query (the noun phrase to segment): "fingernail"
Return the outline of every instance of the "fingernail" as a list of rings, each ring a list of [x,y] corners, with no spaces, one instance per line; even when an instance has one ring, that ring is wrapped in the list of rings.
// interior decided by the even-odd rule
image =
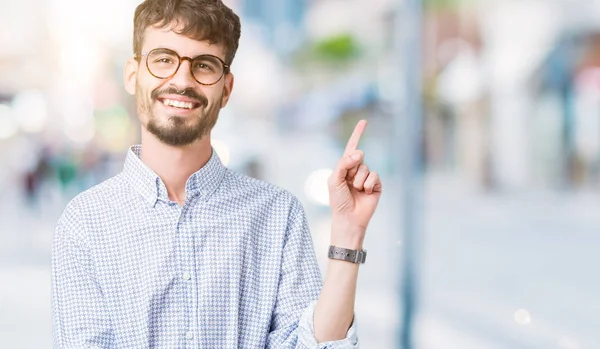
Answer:
[[[357,150],[356,152],[353,152],[350,156],[352,160],[358,160],[360,158],[360,154]]]

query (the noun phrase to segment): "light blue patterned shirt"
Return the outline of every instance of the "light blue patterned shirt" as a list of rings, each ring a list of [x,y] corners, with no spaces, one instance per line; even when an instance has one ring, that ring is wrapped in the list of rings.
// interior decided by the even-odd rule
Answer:
[[[354,321],[344,340],[317,344],[313,332],[313,311],[322,283],[303,207],[292,194],[275,186],[232,171],[224,167],[214,151],[208,163],[187,180],[185,204],[181,206],[169,199],[165,186],[159,177],[140,160],[141,146],[134,146],[129,150],[121,173],[79,195],[71,201],[58,222],[53,245],[52,270],[52,299],[55,348],[212,348],[216,349],[235,348],[359,348]]]

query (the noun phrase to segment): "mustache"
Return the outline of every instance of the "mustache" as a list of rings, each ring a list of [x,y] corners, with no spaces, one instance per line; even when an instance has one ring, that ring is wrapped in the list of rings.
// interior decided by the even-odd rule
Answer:
[[[188,88],[181,90],[174,87],[170,87],[160,90],[155,90],[151,93],[151,97],[153,100],[157,100],[161,94],[175,94],[187,97],[195,100],[202,105],[205,106],[207,105],[208,101],[207,97],[198,93],[192,88]]]

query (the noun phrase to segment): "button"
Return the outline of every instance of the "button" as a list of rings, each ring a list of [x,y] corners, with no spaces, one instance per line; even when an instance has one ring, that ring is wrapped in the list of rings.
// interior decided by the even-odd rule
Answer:
[[[187,333],[186,331],[185,337],[186,335],[186,339],[190,340],[193,339],[194,335],[192,331],[188,331]]]
[[[191,274],[186,272],[186,273],[183,274],[183,279],[186,280],[190,280],[191,278]]]
[[[183,222],[184,220],[184,215],[181,215],[179,218],[179,222]]]

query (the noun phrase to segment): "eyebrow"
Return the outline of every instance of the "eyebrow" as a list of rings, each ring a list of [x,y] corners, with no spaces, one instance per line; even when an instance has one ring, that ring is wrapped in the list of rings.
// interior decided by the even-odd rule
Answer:
[[[165,48],[157,48],[146,51],[149,53],[152,51],[156,52],[161,53],[175,52],[176,54],[176,51],[171,49]]]
[[[148,50],[147,52],[149,53],[152,51],[154,51],[158,53],[164,53],[173,52],[177,53],[180,57],[189,57],[187,56],[183,56],[179,54],[176,50],[168,48],[163,47],[159,47],[157,48]],[[220,58],[210,53],[204,53],[188,58],[195,59],[204,56],[209,56],[209,58]]]

